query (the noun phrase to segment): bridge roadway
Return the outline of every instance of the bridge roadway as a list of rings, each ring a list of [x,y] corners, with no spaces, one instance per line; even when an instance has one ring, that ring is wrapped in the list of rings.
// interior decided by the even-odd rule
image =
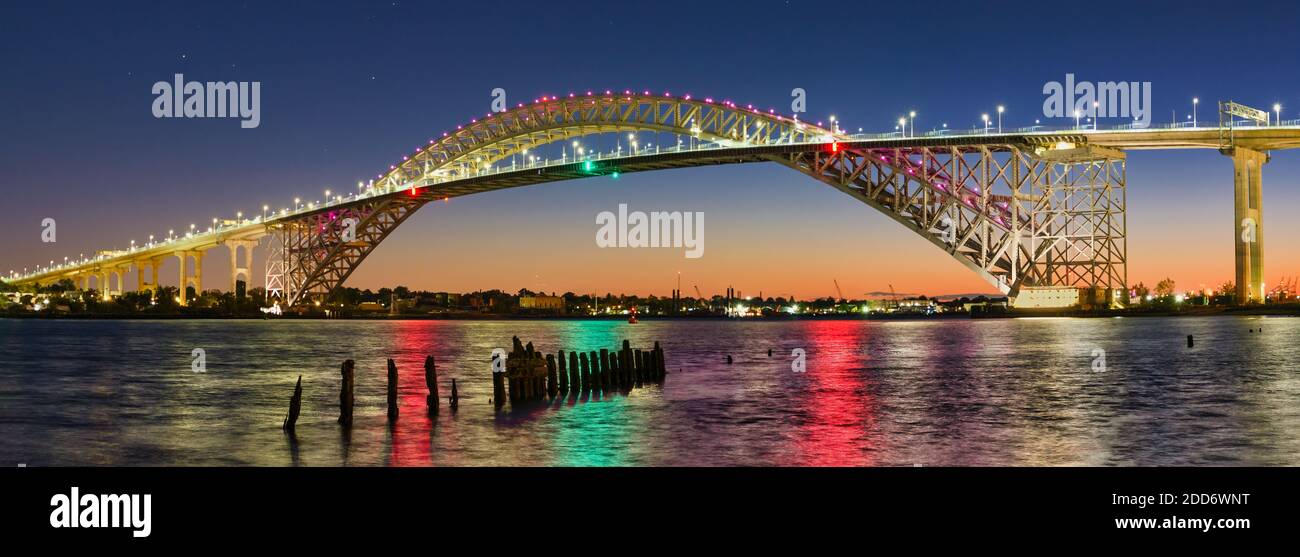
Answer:
[[[6,280],[13,285],[46,284],[69,278],[82,288],[89,288],[89,277],[96,277],[98,289],[107,296],[122,293],[126,271],[135,264],[140,290],[158,286],[158,267],[164,257],[181,257],[180,283],[201,289],[202,252],[223,245],[231,247],[231,291],[240,275],[250,280],[251,249],[282,223],[396,196],[414,196],[422,202],[443,200],[487,191],[608,174],[611,169],[624,173],[702,166],[774,161],[785,155],[815,150],[848,149],[902,149],[982,146],[996,152],[1010,146],[1051,149],[1088,145],[1121,150],[1182,149],[1216,149],[1235,159],[1236,222],[1253,218],[1256,235],[1263,236],[1259,171],[1271,150],[1300,148],[1300,122],[1290,121],[1281,126],[1260,126],[1139,129],[1033,129],[1002,133],[979,130],[954,134],[932,133],[915,137],[903,137],[898,134],[838,134],[809,141],[756,145],[727,141],[702,141],[694,145],[667,148],[642,149],[635,153],[602,153],[576,161],[571,158],[542,160],[519,166],[502,164],[451,179],[425,179],[396,186],[369,186],[361,192],[245,218],[217,221],[213,226],[118,250],[101,251],[91,257],[40,267],[25,274],[11,272]],[[1242,292],[1245,282],[1262,285],[1262,238],[1251,246],[1237,242],[1238,292],[1248,299],[1259,293]],[[187,277],[184,262],[187,257],[194,257],[193,275]],[[238,253],[243,246],[248,264],[240,264]],[[144,280],[145,266],[152,267],[151,280]],[[117,277],[117,288],[113,289],[109,277]]]

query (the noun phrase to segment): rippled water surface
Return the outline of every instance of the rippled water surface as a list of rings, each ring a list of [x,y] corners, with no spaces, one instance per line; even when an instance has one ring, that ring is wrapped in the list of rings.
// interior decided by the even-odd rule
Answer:
[[[0,463],[30,465],[586,466],[627,465],[1300,465],[1300,318],[1215,317],[1211,318],[1034,319],[907,321],[645,321],[634,325],[611,321],[97,321],[0,319]],[[611,396],[570,397],[524,409],[493,412],[488,354],[496,347],[508,348],[513,334],[545,351],[614,349],[625,337],[636,347],[663,343],[670,373],[665,383]],[[424,355],[435,355],[444,398],[454,377],[462,397],[459,412],[425,416]],[[348,357],[357,361],[357,421],[349,436],[337,426],[339,363]],[[390,428],[385,421],[386,358],[395,358],[400,371],[400,420]],[[297,376],[303,376],[304,403],[295,441],[279,429]],[[194,348],[205,351],[207,373],[191,371]],[[806,372],[792,372],[792,350],[806,351]],[[1195,335],[1195,348],[1186,348],[1187,334]]]

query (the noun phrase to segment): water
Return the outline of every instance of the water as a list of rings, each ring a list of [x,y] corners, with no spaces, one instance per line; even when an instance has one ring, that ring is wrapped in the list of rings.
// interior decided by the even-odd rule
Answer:
[[[1208,317],[1202,318],[1056,319],[904,321],[645,321],[634,325],[610,321],[146,321],[0,320],[0,465],[500,466],[831,465],[1299,465],[1300,457],[1300,357],[1300,318]],[[492,411],[488,354],[517,334],[542,350],[615,348],[624,337],[640,348],[662,341],[670,373],[665,383],[609,397],[560,400],[524,411]],[[426,418],[422,364],[426,353],[435,355],[445,398],[455,377],[462,398],[459,413]],[[357,418],[350,438],[336,425],[340,362],[349,357],[357,361]],[[385,423],[386,358],[395,358],[401,373],[401,418],[391,430]],[[305,388],[296,442],[280,431],[294,383],[301,373]],[[791,351],[806,350],[806,372],[791,371]],[[204,349],[207,373],[191,371],[194,348]],[[1185,335],[1195,334],[1196,347],[1185,348]]]

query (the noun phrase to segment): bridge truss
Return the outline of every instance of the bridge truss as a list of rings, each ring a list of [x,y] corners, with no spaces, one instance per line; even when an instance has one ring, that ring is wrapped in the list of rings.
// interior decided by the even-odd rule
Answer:
[[[585,96],[551,97],[477,119],[416,149],[355,194],[287,210],[187,241],[196,249],[227,236],[248,240],[270,235],[266,276],[267,293],[289,307],[319,300],[341,286],[376,246],[424,204],[487,191],[604,174],[738,163],[775,162],[817,179],[876,209],[935,244],[1012,298],[1025,287],[1090,287],[1126,291],[1125,158],[1122,151],[1089,143],[1089,137],[1080,133],[861,139],[785,116],[725,101],[609,91]],[[679,137],[679,147],[585,155],[516,166],[518,158],[541,146],[588,136],[623,132],[669,133]],[[689,138],[690,149],[680,147],[682,137]]]
[[[843,145],[832,151],[818,150],[791,153],[775,160],[834,187],[878,210],[935,244],[1006,294],[1016,296],[1022,287],[1097,287],[1126,291],[1126,166],[1123,152],[1060,141],[1043,145],[986,143],[935,147],[905,144],[892,147]]]

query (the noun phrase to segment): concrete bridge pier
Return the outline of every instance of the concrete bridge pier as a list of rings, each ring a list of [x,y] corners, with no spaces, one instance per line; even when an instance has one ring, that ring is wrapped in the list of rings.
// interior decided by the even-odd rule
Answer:
[[[1264,279],[1262,203],[1262,167],[1270,158],[1265,152],[1235,146],[1227,154],[1233,158],[1234,172],[1234,227],[1236,300],[1239,305],[1263,302],[1266,294]]]
[[[188,302],[186,294],[187,287],[193,284],[196,292],[196,296],[202,292],[202,281],[201,277],[202,269],[202,258],[203,252],[199,250],[176,251],[175,256],[179,258],[179,290],[180,306],[187,306]],[[191,255],[194,259],[194,272],[192,277],[187,277],[186,269],[187,265],[187,261]]]
[[[144,291],[155,292],[158,287],[159,266],[161,265],[162,258],[150,258],[138,260],[134,262],[137,272],[137,290],[142,292]],[[147,280],[143,270],[147,265],[150,269],[150,273]]]
[[[242,273],[246,283],[246,290],[251,280],[251,271],[253,256],[253,250],[257,243],[256,241],[248,240],[228,240],[226,244],[230,252],[231,261],[230,266],[230,291],[233,295],[237,293],[237,283]],[[243,267],[239,265],[239,251],[242,246],[244,249],[246,263]]]

